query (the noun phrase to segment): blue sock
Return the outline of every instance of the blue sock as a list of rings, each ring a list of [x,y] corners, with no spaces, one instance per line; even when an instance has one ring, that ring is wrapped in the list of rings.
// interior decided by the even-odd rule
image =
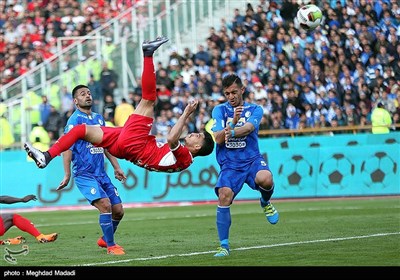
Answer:
[[[99,224],[101,228],[103,233],[103,237],[107,244],[107,246],[113,246],[115,245],[114,238],[114,233],[112,221],[111,217],[112,217],[111,213],[101,213],[99,216]]]
[[[113,228],[113,232],[115,233],[120,222],[120,220],[112,220]]]
[[[120,222],[120,220],[112,220],[113,228],[113,232],[115,233]],[[107,240],[104,238],[104,235],[102,236],[103,240]]]
[[[231,225],[231,221],[230,206],[218,206],[217,209],[216,221],[218,234],[220,242],[220,246],[229,249],[229,230]]]
[[[271,198],[274,191],[274,187],[273,186],[270,190],[266,190],[261,188],[259,190],[261,194],[260,202],[261,206],[261,207],[265,207],[268,203],[270,199]]]

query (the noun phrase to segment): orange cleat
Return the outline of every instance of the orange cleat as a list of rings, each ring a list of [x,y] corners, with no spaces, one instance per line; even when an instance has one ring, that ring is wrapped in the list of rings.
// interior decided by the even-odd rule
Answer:
[[[21,236],[17,236],[16,238],[9,238],[4,240],[3,243],[3,244],[8,245],[16,245],[21,244],[26,242],[26,239],[25,238]]]
[[[107,254],[118,255],[124,255],[125,253],[122,247],[118,245],[114,245],[114,246],[107,247]]]
[[[41,234],[35,238],[38,240],[38,242],[42,243],[46,243],[55,241],[57,239],[58,235],[57,233],[51,233],[53,234],[44,235],[46,234]]]
[[[107,244],[103,238],[104,237],[100,237],[97,241],[97,245],[100,247],[105,248],[107,248]]]
[[[106,248],[107,248],[107,244],[105,240],[104,241],[103,237],[101,237],[97,240],[97,244],[99,247]],[[113,246],[116,246],[122,249],[123,250],[124,250],[123,247],[119,246],[121,245],[116,244]]]

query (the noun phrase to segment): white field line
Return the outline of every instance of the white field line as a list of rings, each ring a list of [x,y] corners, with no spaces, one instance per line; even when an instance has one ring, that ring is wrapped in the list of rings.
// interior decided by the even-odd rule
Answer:
[[[400,232],[395,232],[391,233],[380,233],[368,235],[358,236],[345,237],[324,239],[317,240],[303,241],[283,243],[279,244],[267,245],[256,246],[246,247],[231,249],[231,251],[242,251],[260,249],[276,247],[290,246],[307,244],[327,242],[338,241],[342,241],[356,239],[360,239],[378,237],[383,237],[391,235],[399,235]],[[122,260],[95,263],[81,264],[76,266],[93,266],[110,265],[114,264],[131,262],[136,261],[147,261],[151,260],[164,259],[178,257],[187,257],[191,256],[207,254],[212,254],[216,251],[204,251],[202,252],[197,252],[178,254],[167,255],[150,257],[142,258],[134,258]]]

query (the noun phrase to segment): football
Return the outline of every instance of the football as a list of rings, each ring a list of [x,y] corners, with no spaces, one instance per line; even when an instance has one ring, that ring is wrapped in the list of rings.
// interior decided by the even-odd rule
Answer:
[[[322,13],[321,9],[317,6],[313,4],[303,5],[298,11],[297,14],[297,20],[301,28],[307,31],[311,31],[318,27],[321,24],[322,20]]]

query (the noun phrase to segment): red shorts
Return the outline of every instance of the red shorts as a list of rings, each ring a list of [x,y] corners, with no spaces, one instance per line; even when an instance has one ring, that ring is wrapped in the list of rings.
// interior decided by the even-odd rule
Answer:
[[[105,148],[113,155],[118,158],[134,161],[142,154],[148,143],[150,146],[155,145],[155,136],[149,135],[153,124],[153,118],[135,114],[131,114],[123,127],[101,127],[104,133],[103,140],[100,144],[96,145]]]

